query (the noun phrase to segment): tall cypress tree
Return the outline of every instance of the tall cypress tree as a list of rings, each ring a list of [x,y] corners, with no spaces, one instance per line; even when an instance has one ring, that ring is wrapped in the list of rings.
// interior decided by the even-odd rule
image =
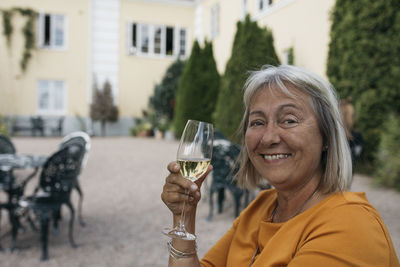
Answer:
[[[243,103],[243,86],[248,76],[249,71],[257,70],[264,65],[278,65],[279,61],[273,43],[273,39],[272,32],[265,28],[261,28],[247,16],[245,20],[237,22],[237,31],[235,35],[232,50],[231,57],[227,63],[226,70],[221,82],[221,89],[219,94],[215,113],[214,115],[216,128],[231,139],[237,142],[239,138],[234,136],[242,118],[244,110]]]
[[[362,0],[355,1],[337,0],[332,15],[331,38],[328,57],[327,74],[330,80],[337,89],[341,97],[351,96],[356,106],[357,122],[357,127],[364,136],[365,144],[362,160],[370,166],[375,161],[382,126],[388,112],[393,111],[399,113],[400,89],[400,37],[399,32],[400,24],[400,5],[398,0],[382,0],[378,1]]]
[[[220,77],[217,71],[216,64],[213,55],[211,43],[207,42],[206,41],[204,49],[201,49],[199,43],[195,41],[192,48],[191,55],[186,64],[178,86],[176,97],[176,103],[173,123],[175,135],[180,138],[187,120],[192,119],[211,122],[211,116],[215,108],[216,98],[219,89]]]

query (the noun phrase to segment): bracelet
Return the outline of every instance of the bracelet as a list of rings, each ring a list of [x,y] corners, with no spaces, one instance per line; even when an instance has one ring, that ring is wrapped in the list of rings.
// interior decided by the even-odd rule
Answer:
[[[177,249],[172,245],[172,241],[170,239],[167,243],[168,249],[170,256],[174,258],[174,259],[189,258],[193,256],[197,253],[197,243],[196,241],[196,246],[194,251],[192,252],[183,252]]]

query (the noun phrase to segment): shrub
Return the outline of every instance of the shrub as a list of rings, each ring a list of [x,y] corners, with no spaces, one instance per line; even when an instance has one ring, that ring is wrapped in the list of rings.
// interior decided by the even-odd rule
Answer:
[[[398,7],[398,0],[376,1],[361,0],[357,1],[337,0],[332,15],[332,24],[331,28],[327,70],[328,77],[338,91],[339,95],[343,98],[351,96],[356,106],[356,121],[358,130],[364,135],[365,146],[361,158],[361,163],[371,169],[375,167],[377,153],[380,141],[380,134],[383,123],[386,119],[388,113],[393,112],[400,114],[400,60],[400,11]]]
[[[181,77],[185,65],[185,61],[178,59],[172,63],[166,71],[162,79],[161,83],[156,85],[154,89],[154,94],[150,97],[149,102],[149,107],[155,111],[156,117],[166,117],[169,121],[173,118],[175,103],[175,97],[180,77]]]
[[[176,95],[176,104],[173,122],[173,127],[176,137],[180,137],[188,119],[192,119],[210,122],[212,122],[212,113],[214,112],[220,83],[220,77],[217,70],[212,50],[212,44],[206,41],[203,50],[196,40],[193,45],[190,57],[185,66],[183,73],[179,82],[178,89]]]
[[[384,126],[384,130],[381,136],[379,149],[378,160],[379,164],[377,165],[376,176],[381,184],[388,186],[393,187],[400,191],[400,121],[399,117],[392,113],[385,122]]]
[[[279,60],[276,54],[274,46],[272,33],[268,29],[259,27],[256,22],[251,21],[248,15],[245,20],[237,22],[237,31],[235,35],[230,59],[227,63],[226,70],[221,82],[221,87],[214,116],[216,128],[231,140],[238,142],[239,138],[234,135],[241,121],[244,109],[243,104],[243,86],[250,70],[257,70],[265,64],[275,65],[279,64]]]
[[[6,120],[4,116],[0,114],[0,134],[2,134],[6,136],[8,136],[7,125]]]
[[[103,86],[103,90],[99,90],[95,83],[94,87],[94,91],[93,102],[90,107],[90,116],[93,121],[100,121],[101,125],[101,130],[102,136],[105,136],[106,132],[105,126],[107,121],[114,122],[118,120],[118,108],[114,104],[111,87],[111,85],[107,80]]]

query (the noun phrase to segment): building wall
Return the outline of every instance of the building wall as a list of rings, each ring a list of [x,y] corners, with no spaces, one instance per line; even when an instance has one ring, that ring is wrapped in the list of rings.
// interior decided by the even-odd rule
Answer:
[[[76,119],[77,115],[85,117],[88,113],[88,91],[90,87],[88,79],[88,53],[89,48],[88,35],[89,8],[88,1],[75,0],[71,1],[53,0],[15,0],[0,2],[0,9],[9,9],[14,7],[25,8],[30,8],[38,12],[65,15],[66,33],[65,48],[55,50],[44,48],[36,48],[33,52],[25,73],[21,70],[19,62],[23,53],[25,40],[21,32],[26,19],[17,13],[13,16],[12,23],[14,29],[10,48],[7,47],[4,35],[0,33],[0,113],[10,117],[20,124],[28,125],[30,116],[39,115],[45,118],[46,134],[51,134],[51,128],[56,128],[58,117],[65,117],[64,126],[64,132],[80,129],[79,123]],[[58,80],[64,82],[64,110],[55,114],[38,111],[38,84],[39,80]]]
[[[89,7],[87,1],[76,0],[67,2],[60,0],[15,0],[0,3],[0,8],[5,9],[13,7],[29,7],[38,12],[55,13],[65,15],[67,20],[66,50],[58,50],[36,49],[28,64],[26,72],[22,72],[20,68],[19,63],[23,50],[24,40],[21,30],[25,23],[25,19],[19,15],[14,15],[12,22],[14,29],[13,37],[11,47],[7,49],[5,37],[2,33],[0,36],[0,57],[2,62],[0,66],[0,112],[4,114],[23,115],[33,115],[38,114],[37,105],[37,84],[39,79],[52,80],[64,80],[66,87],[66,116],[72,116],[75,114],[87,115],[88,111],[88,101],[87,92],[89,84],[87,75],[88,63],[88,19]]]
[[[141,116],[142,112],[147,106],[149,97],[153,94],[154,86],[161,81],[162,77],[169,66],[177,58],[174,56],[150,55],[145,55],[129,54],[127,50],[128,36],[127,30],[129,25],[133,22],[177,27],[182,27],[186,29],[187,33],[187,43],[186,50],[188,56],[194,39],[193,29],[194,25],[194,6],[190,3],[186,3],[180,4],[179,1],[151,1],[129,0],[124,0],[121,2],[120,31],[120,66],[119,75],[120,87],[118,100],[121,116],[133,118]]]
[[[211,9],[217,2],[220,6],[220,32],[218,36],[213,39],[214,53],[217,63],[218,69],[221,74],[224,72],[226,64],[230,57],[234,36],[236,32],[236,22],[244,18],[244,14],[250,14],[251,19],[257,21],[260,26],[265,26],[272,30],[276,52],[282,63],[285,63],[285,59],[288,49],[292,47],[294,51],[295,65],[303,66],[325,77],[328,50],[330,26],[329,14],[336,0],[273,0],[272,5],[268,6],[264,0],[264,8],[261,12],[259,9],[259,0],[204,0],[198,1],[197,8],[199,11],[195,14],[202,17],[196,20],[201,22],[201,30],[198,36],[200,40],[206,39],[210,40],[211,15]]]
[[[285,52],[292,46],[294,50],[294,65],[302,66],[322,76],[326,76],[326,68],[329,42],[330,22],[330,12],[334,5],[335,0],[281,0],[274,1],[272,6],[261,13],[255,10],[256,6],[254,2],[250,4],[249,8],[253,8],[252,14],[254,19],[258,21],[259,25],[266,26],[272,30],[274,38],[275,47],[281,62],[285,62]]]
[[[218,70],[221,74],[225,72],[226,62],[230,59],[233,42],[233,39],[236,32],[236,23],[243,18],[243,13],[242,0],[204,0],[198,2],[197,8],[200,10],[198,15],[202,18],[197,20],[201,21],[200,27],[202,28],[201,35],[197,37],[202,41],[206,39],[213,42],[213,46],[214,56],[216,60]],[[210,38],[211,28],[211,9],[218,4],[219,6],[219,34],[214,38]]]

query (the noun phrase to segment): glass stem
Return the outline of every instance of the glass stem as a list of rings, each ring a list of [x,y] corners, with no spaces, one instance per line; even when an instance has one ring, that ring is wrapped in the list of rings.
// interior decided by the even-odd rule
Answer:
[[[182,231],[186,232],[185,225],[184,226],[185,216],[185,211],[186,199],[183,203],[183,209],[182,207],[181,217],[179,225],[179,227]],[[185,192],[186,196],[189,192],[188,189],[186,189]]]

